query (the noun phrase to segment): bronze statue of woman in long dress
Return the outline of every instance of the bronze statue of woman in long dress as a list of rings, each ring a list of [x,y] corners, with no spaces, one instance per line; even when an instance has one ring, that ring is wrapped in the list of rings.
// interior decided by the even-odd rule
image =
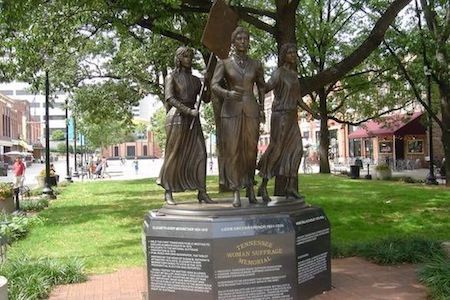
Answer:
[[[231,57],[218,62],[211,83],[212,91],[224,100],[221,111],[221,130],[222,136],[221,140],[222,170],[220,182],[233,191],[233,207],[241,207],[240,194],[240,189],[246,187],[249,203],[257,203],[253,187],[254,174],[256,165],[257,147],[259,136],[259,123],[264,120],[264,85],[263,68],[261,63],[248,57],[247,53],[249,48],[249,32],[240,26],[233,33],[231,39],[234,52]],[[253,91],[255,83],[258,89],[258,102],[255,98]],[[227,88],[221,85],[225,82]]]
[[[284,176],[287,178],[285,190],[285,194],[287,198],[296,199],[303,199],[303,197],[297,193],[297,179],[299,166],[303,155],[303,150],[302,139],[298,124],[297,110],[297,106],[301,98],[300,86],[296,69],[297,61],[297,50],[295,44],[284,44],[280,50],[280,66],[272,75],[266,86],[266,92],[274,90],[274,100],[272,106],[270,137],[270,144],[258,163],[259,174],[263,180],[259,188],[258,192],[262,197],[264,202],[270,201],[267,191],[267,184],[269,179],[275,176]]]
[[[175,56],[175,70],[165,78],[165,99],[166,103],[170,108],[166,116],[166,143],[164,163],[163,163],[157,183],[165,189],[165,200],[167,204],[176,204],[173,198],[172,192],[181,192],[187,190],[198,190],[198,202],[215,203],[210,198],[206,192],[206,163],[207,157],[205,143],[198,116],[199,112],[195,108],[196,99],[200,92],[201,88],[201,83],[199,79],[191,74],[191,69],[193,57],[193,50],[186,47],[181,47],[177,49]],[[192,129],[190,127],[193,119],[195,119]]]

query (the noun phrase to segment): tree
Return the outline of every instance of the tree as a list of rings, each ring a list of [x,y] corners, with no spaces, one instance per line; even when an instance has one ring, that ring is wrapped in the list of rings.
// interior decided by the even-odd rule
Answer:
[[[172,0],[144,2],[111,0],[107,1],[82,1],[78,3],[67,2],[62,0],[42,3],[37,0],[18,1],[6,0],[3,9],[3,23],[8,25],[3,33],[7,36],[8,46],[13,47],[17,50],[14,54],[24,61],[20,63],[33,67],[42,62],[43,58],[39,47],[50,40],[53,43],[48,50],[54,56],[53,60],[68,59],[64,54],[80,52],[93,41],[104,40],[109,41],[109,54],[117,54],[115,47],[121,47],[122,40],[129,41],[130,36],[143,44],[161,36],[189,46],[206,51],[200,44],[200,36],[206,20],[206,16],[212,4],[212,0],[192,0],[176,1]],[[258,6],[252,5],[254,1],[232,1],[232,7],[239,15],[243,21],[273,37],[278,49],[285,42],[296,42],[296,13],[302,13],[298,0],[276,0],[275,4],[270,1],[261,1]],[[381,42],[386,31],[399,11],[408,4],[411,0],[396,0],[387,5],[379,5],[385,10],[363,42],[339,62],[317,74],[302,80],[309,84],[305,84],[304,95],[327,84],[336,81],[362,62]],[[27,40],[22,36],[30,27],[30,21],[34,24],[32,33],[26,35],[32,38]],[[121,66],[126,66],[125,56],[114,57],[122,60]],[[53,32],[49,38],[44,32]],[[25,42],[29,49],[22,49]],[[31,72],[28,76],[34,76],[37,72]],[[162,42],[166,43],[168,39],[162,39]],[[163,59],[162,68],[166,67]],[[151,44],[157,48],[159,44]]]
[[[416,18],[404,28],[398,28],[395,35],[391,36],[385,43],[396,62],[403,79],[408,83],[417,100],[426,110],[441,130],[442,134],[441,140],[444,150],[446,170],[449,170],[450,164],[450,71],[448,67],[450,64],[450,46],[449,42],[450,30],[450,3],[447,1],[434,1],[420,0],[420,7],[418,1],[415,1],[416,8],[415,9]],[[426,90],[426,80],[424,72],[424,68],[430,70],[431,79],[437,89],[438,99],[432,109],[425,100]],[[450,186],[449,179],[445,183]]]
[[[148,128],[148,124],[146,122],[138,120],[134,120],[133,122],[134,128],[134,132],[135,136],[139,139],[145,139],[147,135]]]
[[[362,63],[351,72],[338,80],[325,85],[316,91],[310,91],[307,100],[302,102],[302,108],[308,112],[312,117],[320,121],[320,141],[319,145],[320,173],[330,173],[329,156],[330,137],[328,126],[328,121],[333,120],[337,122],[355,125],[403,107],[411,100],[404,95],[406,91],[403,84],[398,84],[393,78],[396,73],[396,69],[392,67],[392,61],[388,61],[389,56],[378,48]],[[355,32],[364,32],[369,30],[375,21],[367,16],[366,10],[374,11],[373,7],[363,1],[349,3],[337,0],[329,0],[325,1],[313,1],[305,2],[301,7],[301,12],[297,19],[298,34],[297,39],[301,59],[300,68],[302,76],[313,76],[335,65],[346,57],[351,50],[360,42],[356,37],[353,41],[349,41],[349,37],[355,36]],[[351,115],[345,113],[351,108],[358,113]],[[389,84],[389,89],[385,88]]]
[[[46,68],[52,71],[58,88],[76,94],[83,91],[87,79],[101,80],[92,87],[111,89],[114,85],[118,94],[121,88],[141,97],[150,92],[161,95],[163,83],[160,79],[164,77],[172,63],[174,49],[182,44],[199,49],[203,59],[208,58],[208,51],[200,43],[200,38],[212,0],[182,0],[141,1],[135,0],[81,1],[77,2],[58,0],[53,1],[27,0],[21,1],[5,0],[2,8],[0,37],[4,42],[0,52],[10,60],[2,79],[18,74],[27,81],[42,82],[42,62],[46,61]],[[297,41],[296,27],[297,16],[306,17],[302,5],[333,2],[322,0],[309,0],[302,3],[298,0],[252,1],[231,1],[231,6],[255,34],[253,35],[262,47],[256,47],[255,53],[262,55],[262,49],[273,49],[276,53],[283,43]],[[361,42],[348,50],[341,59],[313,74],[300,78],[303,94],[318,93],[327,85],[336,83],[368,57],[380,44],[387,30],[397,15],[411,0],[395,0],[390,3],[372,0],[382,13],[371,29],[352,38]],[[98,107],[97,98],[91,96],[89,101],[79,104],[77,100],[85,97],[76,97],[73,107],[81,106],[96,111]],[[118,97],[124,101],[122,107],[129,107],[133,101]],[[130,122],[126,114],[122,114],[122,122]],[[269,45],[274,40],[276,47]]]
[[[66,153],[66,147],[65,143],[59,143],[57,146],[56,152],[64,154]],[[69,153],[73,153],[74,152],[73,145],[69,145]]]
[[[55,130],[53,132],[52,131],[51,140],[56,141],[60,141],[65,140],[65,132],[64,132],[61,130]]]
[[[216,133],[216,129],[214,117],[214,113],[212,103],[210,104],[202,105],[201,110],[201,114],[203,122],[202,123],[202,128],[203,130],[207,135]]]
[[[154,133],[155,139],[159,147],[163,152],[165,148],[165,128],[166,110],[163,106],[155,112],[151,118],[150,123],[150,128],[153,133]]]

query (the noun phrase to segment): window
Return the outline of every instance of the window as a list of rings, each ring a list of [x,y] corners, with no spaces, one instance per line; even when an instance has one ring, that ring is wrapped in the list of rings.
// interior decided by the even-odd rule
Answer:
[[[135,151],[135,146],[127,146],[127,156],[132,157],[136,156]]]
[[[415,139],[411,140],[409,140],[408,143],[407,150],[409,154],[423,154],[424,147],[424,143],[423,140]]]
[[[380,141],[379,144],[379,153],[388,154],[392,153],[393,146],[393,142],[391,141]]]
[[[114,146],[114,157],[118,157],[119,155],[119,147],[118,146]]]
[[[351,140],[350,141],[350,157],[360,157],[361,155],[361,140],[357,140],[353,139]]]
[[[366,158],[370,158],[373,159],[373,143],[372,139],[364,139],[365,155]]]
[[[143,145],[143,156],[148,156],[148,152],[147,145]]]
[[[303,131],[303,138],[308,140],[310,137],[310,132],[309,131],[305,131],[304,133]]]

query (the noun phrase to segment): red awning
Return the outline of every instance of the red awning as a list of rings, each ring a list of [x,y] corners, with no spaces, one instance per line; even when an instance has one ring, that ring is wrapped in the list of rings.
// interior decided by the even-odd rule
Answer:
[[[416,112],[411,115],[405,114],[399,114],[383,118],[379,121],[374,121],[372,120],[365,123],[358,129],[354,131],[349,134],[349,139],[367,138],[377,136],[383,136],[400,135],[397,133],[408,134],[421,134],[425,133],[425,127],[419,123],[419,119],[423,114],[423,112]],[[409,124],[413,132],[406,132],[403,128]],[[418,124],[412,124],[413,122]]]

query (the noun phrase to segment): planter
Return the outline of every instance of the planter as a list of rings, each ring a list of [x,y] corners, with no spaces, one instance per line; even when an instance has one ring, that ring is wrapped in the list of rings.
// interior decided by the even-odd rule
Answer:
[[[10,197],[0,200],[0,212],[12,213],[15,209],[15,205],[14,200],[12,195],[11,197]],[[0,299],[2,299],[1,296]]]
[[[389,169],[385,170],[376,170],[377,179],[383,180],[387,180],[391,178],[392,178],[392,171]]]
[[[49,178],[49,182],[50,186],[57,186],[57,184],[59,181],[59,175],[54,175],[56,176],[50,176]],[[43,176],[36,176],[37,181],[38,183],[38,187],[43,188],[45,184],[45,177]]]
[[[8,281],[5,277],[1,276],[0,277],[0,299],[4,300],[8,300],[8,291],[7,289]]]

